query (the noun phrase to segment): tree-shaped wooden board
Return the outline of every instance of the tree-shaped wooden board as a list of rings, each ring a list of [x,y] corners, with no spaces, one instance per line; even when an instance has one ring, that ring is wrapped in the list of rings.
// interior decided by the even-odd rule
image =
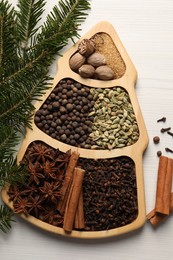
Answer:
[[[18,187],[7,186],[2,192],[2,197],[5,203],[23,218],[32,224],[42,229],[65,236],[88,239],[115,236],[135,230],[143,226],[145,222],[145,202],[142,158],[148,143],[148,136],[135,92],[135,85],[137,78],[137,72],[112,25],[106,22],[100,22],[85,35],[58,60],[58,70],[52,86],[47,92],[43,99],[35,104],[35,112],[32,123],[32,129],[27,129],[26,136],[18,153],[18,163],[26,166],[28,173],[27,183]],[[84,173],[82,181],[76,184],[73,179],[74,172],[78,170]],[[65,190],[64,185],[67,180],[66,175],[71,167],[71,185]],[[79,207],[82,211],[80,217],[83,221],[83,225],[77,224]],[[72,229],[64,228],[64,222],[72,222]],[[68,197],[63,209],[59,206],[65,202],[65,197]],[[76,189],[80,188],[80,192]]]

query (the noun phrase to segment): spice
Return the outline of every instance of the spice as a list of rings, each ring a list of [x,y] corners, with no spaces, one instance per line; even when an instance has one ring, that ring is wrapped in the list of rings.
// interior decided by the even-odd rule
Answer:
[[[163,133],[168,131],[172,128],[170,127],[166,127],[168,128],[162,128],[160,131]]]
[[[166,215],[169,215],[170,204],[171,196],[172,181],[173,167],[173,160],[170,158],[163,156],[161,156],[159,160],[158,172],[157,187],[156,194],[156,198],[155,211]]]
[[[82,189],[79,197],[79,199],[78,204],[75,216],[74,224],[74,228],[77,229],[84,229],[85,224],[84,217],[83,201],[83,192]]]
[[[105,56],[106,62],[109,67],[114,71],[115,77],[116,79],[120,78],[124,75],[126,68],[126,66],[118,50],[111,37],[106,33],[102,32],[94,35],[92,38],[94,40],[95,44],[96,52],[98,52]]]
[[[155,208],[147,214],[147,218],[154,227],[155,227],[167,217],[173,210],[173,193],[171,193],[172,182],[173,164],[173,159],[163,156],[162,155],[159,159],[158,172],[158,176],[156,193],[156,197]]]
[[[63,216],[58,212],[56,208],[61,195],[61,188],[64,178],[70,156],[70,152],[63,153],[56,149],[55,149],[40,141],[36,141],[31,143],[27,149],[21,162],[19,162],[23,165],[25,165],[28,173],[26,181],[23,185],[19,184],[15,186],[10,186],[8,193],[9,195],[9,199],[13,202],[14,212],[19,213],[29,214],[41,220],[54,225],[58,226],[62,226],[63,223],[62,218]]]
[[[157,122],[166,122],[166,117],[163,117],[159,119],[158,118]]]
[[[125,156],[107,159],[98,159],[98,160],[82,158],[78,158],[79,154],[75,154],[76,161],[74,164],[81,174],[78,180],[79,184],[74,178],[70,183],[70,192],[67,192],[68,196],[68,201],[65,205],[66,218],[57,208],[61,199],[63,183],[66,183],[65,178],[71,157],[74,159],[74,154],[69,151],[63,153],[55,149],[40,141],[35,141],[29,145],[21,162],[27,167],[31,161],[33,165],[40,163],[37,174],[39,185],[34,179],[31,173],[32,168],[28,168],[28,178],[25,185],[11,186],[9,190],[9,198],[13,203],[14,209],[16,213],[20,213],[29,214],[52,225],[61,227],[65,224],[65,230],[71,231],[73,229],[89,231],[96,230],[105,230],[115,228],[126,225],[134,221],[138,214],[138,207],[136,182],[135,165],[132,159]],[[44,151],[44,156],[40,156],[40,151]],[[84,175],[83,186],[82,184],[83,174]],[[73,203],[75,203],[75,207],[72,207]],[[37,160],[39,157],[39,163]]]
[[[84,148],[89,149],[91,148],[92,143],[89,137],[91,130],[91,126],[93,121],[93,117],[88,117],[88,115],[92,110],[94,103],[93,97],[90,92],[90,88],[72,79],[67,78],[61,80],[57,85],[41,107],[36,113],[34,118],[36,126],[44,132],[53,138],[67,144]]]
[[[73,173],[75,168],[77,164],[77,161],[79,157],[79,153],[75,152],[74,151],[71,155],[67,168],[64,181],[63,180],[63,184],[61,188],[61,195],[60,200],[58,204],[57,208],[60,212],[62,214],[64,213],[67,201],[69,194],[72,181],[73,177]]]
[[[87,57],[93,53],[95,52],[95,42],[93,40],[89,39],[84,39],[79,43],[78,48],[78,52],[82,55],[86,57]]]
[[[154,227],[156,227],[163,221],[167,218],[167,215],[161,214],[156,212],[154,208],[153,210],[152,210],[147,214],[147,218]],[[169,208],[170,213],[173,212],[173,193],[171,193],[171,196],[170,209]]]
[[[36,113],[35,118],[35,123],[43,132],[60,141],[73,146],[81,147],[87,149],[113,149],[128,146],[133,144],[139,139],[139,131],[132,105],[128,93],[123,88],[117,87],[103,89],[101,88],[90,88],[79,83],[71,79],[63,79],[58,84],[50,95],[41,107]],[[52,105],[56,102],[56,106]],[[58,100],[58,105],[57,103],[56,99]]]
[[[79,168],[76,167],[74,170],[73,179],[68,197],[64,217],[63,229],[68,232],[71,232],[73,228],[74,224],[75,217],[78,206],[79,198],[81,193],[83,180],[85,171],[83,169]]]
[[[153,139],[153,141],[156,145],[157,144],[160,142],[160,138],[157,136],[156,135]]]
[[[166,133],[169,134],[171,136],[173,136],[173,133],[169,131]]]
[[[112,150],[110,149],[120,148],[134,144],[138,140],[139,136],[139,131],[136,120],[132,105],[130,101],[128,93],[122,88],[118,87],[115,87],[110,89],[106,88],[107,89],[94,89],[96,88],[91,89],[91,92],[94,97],[95,102],[94,107],[90,114],[88,116],[94,117],[92,125],[92,132],[90,133],[90,137],[94,143],[91,148],[96,149],[107,149]]]
[[[166,146],[165,151],[168,152],[173,153],[173,150],[167,147]]]
[[[155,227],[160,224],[160,223],[166,219],[167,215],[155,212],[155,209],[154,209],[147,214],[147,218],[154,227]],[[171,199],[170,208],[170,212],[173,212],[173,193],[171,193]]]
[[[79,158],[78,165],[82,167],[86,172],[84,177],[83,186],[83,198],[84,206],[85,226],[84,230],[89,231],[95,231],[106,230],[126,225],[132,222],[136,219],[138,212],[136,181],[135,167],[134,163],[131,158],[124,156],[120,157],[107,159],[101,159],[95,160],[91,159]]]
[[[97,33],[90,39],[85,39],[79,43],[77,52],[70,57],[69,64],[71,69],[78,73],[83,77],[89,77],[94,79],[105,80],[117,79],[123,76],[125,72],[126,67],[124,62],[122,58],[111,37],[106,33]],[[96,68],[97,68],[96,73],[92,73],[88,70],[83,73],[80,66],[84,65],[89,64]],[[106,67],[101,68],[99,67],[106,64]],[[87,58],[86,63],[85,60],[86,56]]]
[[[157,155],[159,158],[162,154],[162,152],[161,151],[157,151]]]

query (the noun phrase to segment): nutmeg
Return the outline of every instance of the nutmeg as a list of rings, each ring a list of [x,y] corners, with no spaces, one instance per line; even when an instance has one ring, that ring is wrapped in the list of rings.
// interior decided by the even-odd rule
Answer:
[[[101,67],[96,68],[95,73],[97,78],[103,80],[110,80],[114,79],[114,73],[113,71],[109,66],[105,65],[103,66],[99,66]]]
[[[81,77],[88,78],[93,77],[94,73],[95,73],[95,69],[92,65],[86,64],[85,64],[81,66],[78,71]]]
[[[70,58],[69,62],[70,68],[75,71],[76,71],[85,63],[86,59],[84,56],[77,52]]]
[[[103,55],[100,53],[94,52],[94,53],[90,55],[87,59],[87,63],[95,67],[98,67],[106,64],[106,60],[104,56],[105,55]]]
[[[80,54],[86,57],[88,57],[90,55],[95,52],[95,44],[93,40],[89,39],[84,39],[79,43],[78,48],[78,50]]]

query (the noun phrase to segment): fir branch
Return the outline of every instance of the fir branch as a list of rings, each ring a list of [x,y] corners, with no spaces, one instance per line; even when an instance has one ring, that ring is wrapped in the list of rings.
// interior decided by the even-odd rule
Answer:
[[[17,13],[17,25],[18,39],[21,46],[24,50],[28,47],[29,39],[38,31],[39,27],[36,27],[41,18],[42,15],[44,10],[43,8],[45,5],[45,0],[27,0],[29,1],[23,0],[19,0],[18,6],[19,10]]]
[[[44,51],[42,51],[38,57],[33,57],[33,59],[32,59],[17,71],[15,73],[11,73],[11,75],[0,82],[0,85],[1,91],[8,91],[7,86],[10,87],[10,91],[15,90],[18,85],[20,85],[20,83],[25,85],[27,82],[27,87],[29,81],[31,86],[33,81],[34,83],[36,79],[42,75],[48,73],[48,68],[51,63],[52,59],[52,56],[50,60],[50,56],[48,52]]]
[[[67,42],[67,39],[73,39],[73,37],[79,37],[78,32],[80,23],[84,21],[86,17],[86,11],[90,9],[90,6],[89,1],[83,0],[66,0],[64,1],[60,0],[59,5],[54,7],[51,13],[47,16],[47,20],[46,21],[43,25],[41,29],[41,31],[35,39],[35,46],[31,46],[32,48],[35,47],[37,50],[48,49],[52,48],[56,54],[56,46],[60,44],[60,45],[64,46]],[[60,43],[60,39],[62,39],[62,43]],[[59,44],[57,44],[57,41],[58,41]]]
[[[0,4],[0,69],[1,67],[0,74],[0,80],[2,80],[2,78],[6,77],[12,72],[16,71],[18,68],[19,59],[17,53],[17,44],[15,36],[15,14],[14,7],[13,9],[9,3],[8,5],[8,1],[2,0]]]
[[[12,210],[8,208],[8,207],[4,205],[0,205],[0,230],[5,233],[11,228],[11,223],[12,221],[15,222],[12,218],[13,214]]]
[[[86,11],[90,9],[89,1],[85,0],[60,0],[57,6],[54,7],[52,12],[48,15],[47,20],[40,29],[40,33],[38,33],[39,28],[38,23],[43,13],[43,9],[45,4],[45,0],[19,0],[18,11],[14,10],[7,0],[1,0],[0,5],[0,185],[4,186],[6,182],[13,183],[19,182],[24,180],[26,169],[17,165],[13,155],[14,151],[14,147],[18,144],[19,138],[18,133],[26,126],[31,127],[30,122],[34,108],[33,101],[40,99],[50,85],[50,77],[47,76],[49,67],[53,61],[56,54],[60,55],[59,51],[68,43],[68,40],[78,36],[79,24],[84,21],[86,17]],[[6,232],[10,227],[10,223],[12,214],[11,211],[1,206],[0,211],[0,229]]]
[[[9,125],[2,125],[0,128],[0,134],[1,132],[0,139],[0,158],[3,158],[5,160],[11,156],[16,150],[15,148],[19,142],[20,139],[16,129],[12,127],[9,127]]]
[[[50,79],[50,77],[43,75],[42,77],[40,74],[40,77],[36,79],[35,78],[35,82],[25,82],[25,89],[23,85],[21,89],[19,87],[15,89],[15,97],[12,91],[12,93],[7,93],[6,91],[6,97],[0,108],[0,120],[4,125],[8,125],[15,126],[19,129],[24,126],[30,127],[30,121],[32,113],[35,107],[33,106],[32,101],[35,100],[39,100],[39,97],[43,95],[44,94],[46,89],[50,87],[48,82]],[[20,81],[20,85],[21,87],[21,83]]]
[[[0,162],[0,170],[1,176],[0,183],[0,187],[2,187],[7,183],[12,184],[10,185],[15,185],[20,183],[24,183],[28,174],[25,166],[23,165],[17,165],[16,160],[17,159],[14,159],[12,155],[7,158],[7,159],[2,162]]]

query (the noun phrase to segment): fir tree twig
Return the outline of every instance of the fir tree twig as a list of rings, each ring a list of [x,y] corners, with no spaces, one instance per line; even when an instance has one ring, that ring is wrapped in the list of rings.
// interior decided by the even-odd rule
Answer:
[[[1,0],[0,5],[0,186],[4,186],[5,182],[13,183],[25,180],[25,169],[17,165],[14,153],[16,145],[19,143],[19,133],[25,127],[31,127],[30,122],[34,109],[33,101],[40,99],[50,85],[51,78],[48,75],[49,66],[54,61],[55,55],[60,54],[60,50],[68,43],[69,39],[74,40],[75,37],[79,37],[78,31],[80,25],[85,19],[90,8],[89,0],[60,0],[47,17],[46,21],[42,26],[38,26],[38,23],[41,19],[46,1],[44,0],[18,0],[18,10],[16,11],[12,5],[8,3],[8,0]],[[4,206],[0,206],[0,228],[4,233],[11,227],[10,222],[12,219],[12,212]]]
[[[0,205],[0,230],[4,232],[5,234],[11,227],[11,223],[12,221],[14,222],[13,218],[12,220],[13,215],[13,213],[8,207],[4,205]]]

